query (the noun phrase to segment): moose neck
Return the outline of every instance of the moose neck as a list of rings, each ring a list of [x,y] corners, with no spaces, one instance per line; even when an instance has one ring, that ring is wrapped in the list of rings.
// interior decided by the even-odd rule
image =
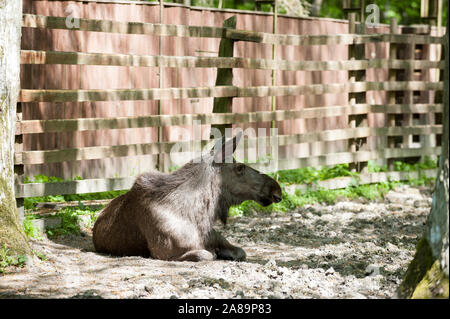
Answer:
[[[229,208],[233,204],[225,194],[222,183],[222,176],[220,176],[220,169],[216,167],[204,163],[195,164],[189,163],[170,175],[174,178],[178,180],[179,184],[170,200],[177,205],[180,213],[184,215],[197,225],[201,233],[207,235],[212,228],[216,220],[219,219],[224,223],[226,223]]]

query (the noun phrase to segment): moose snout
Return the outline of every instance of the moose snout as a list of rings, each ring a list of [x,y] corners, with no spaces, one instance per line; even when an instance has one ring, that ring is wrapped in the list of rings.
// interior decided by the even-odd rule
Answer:
[[[278,194],[274,194],[276,193],[272,194],[272,199],[274,203],[277,203],[282,201],[282,195]]]
[[[278,183],[274,180],[271,180],[270,186],[271,190],[271,199],[273,203],[278,203],[282,201],[282,192],[281,188]]]

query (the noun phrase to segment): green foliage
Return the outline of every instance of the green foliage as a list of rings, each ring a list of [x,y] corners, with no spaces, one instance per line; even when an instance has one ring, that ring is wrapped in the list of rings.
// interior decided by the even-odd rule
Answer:
[[[421,0],[398,1],[386,0],[373,0],[369,1],[366,1],[366,6],[370,4],[375,4],[379,7],[380,17],[380,23],[389,24],[391,18],[396,17],[399,24],[409,25],[412,24],[425,24],[428,22],[420,17]],[[340,19],[345,19],[346,17],[343,8],[342,0],[328,0],[322,2],[320,16],[324,17]],[[443,2],[442,19],[442,25],[446,25],[446,16],[447,12],[446,7],[446,1]],[[371,13],[370,12],[365,14],[366,16]]]
[[[171,173],[179,169],[181,167],[177,165],[174,166],[170,166],[169,169],[169,173]]]
[[[96,221],[97,215],[98,210],[94,209],[81,205],[77,207],[67,207],[60,210],[54,217],[61,217],[61,226],[45,230],[47,234],[50,238],[72,234],[78,235],[81,232],[79,224],[79,216],[84,215],[88,215],[90,218],[92,224]]]
[[[23,267],[27,261],[27,257],[24,255],[12,256],[10,255],[10,251],[4,243],[3,245],[0,249],[0,273],[5,273],[6,268],[12,266],[19,267]]]
[[[22,224],[23,225],[23,229],[28,238],[42,239],[42,236],[40,230],[33,224],[32,220],[36,218],[35,216],[27,215],[24,220]]]
[[[386,164],[385,166],[381,166],[377,165],[374,161],[368,161],[368,171],[369,173],[382,172],[387,172],[388,170]]]
[[[394,170],[397,171],[404,171],[408,172],[421,170],[424,169],[430,169],[437,168],[437,160],[432,160],[429,156],[425,157],[424,161],[422,162],[412,163],[414,164],[398,161],[394,162]]]
[[[416,24],[427,24],[427,21],[420,17],[421,0],[398,1],[388,0],[371,0],[365,2],[366,6],[370,4],[375,4],[379,7],[380,19],[380,23],[389,24],[391,18],[397,18],[399,24],[407,25]],[[346,15],[343,10],[343,0],[327,0],[322,2],[319,17],[341,19],[346,19]],[[254,1],[238,0],[222,0],[222,8],[255,11],[256,6]],[[191,0],[191,6],[218,8],[219,4],[219,0]],[[445,26],[447,17],[447,1],[443,1],[442,16],[442,25]],[[271,4],[265,4],[261,6],[261,11],[266,12],[271,11]],[[308,4],[312,4],[314,0],[298,0],[304,8]],[[280,4],[279,9],[279,13],[287,13]],[[165,2],[177,2],[179,3],[183,1],[165,0]],[[371,12],[366,12],[365,14],[366,18]]]
[[[331,167],[323,167],[318,169],[311,167],[302,168],[290,170],[282,170],[270,175],[275,178],[281,183],[290,184],[309,184],[314,182],[319,181],[325,180],[337,177],[348,176],[356,176],[359,174],[349,171],[349,164],[341,164]]]
[[[39,259],[43,261],[47,261],[48,259],[48,257],[46,255],[35,250],[33,250],[33,254],[39,258]]]

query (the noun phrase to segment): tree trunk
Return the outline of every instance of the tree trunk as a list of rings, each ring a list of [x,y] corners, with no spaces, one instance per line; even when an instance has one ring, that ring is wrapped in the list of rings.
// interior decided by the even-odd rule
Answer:
[[[320,13],[322,4],[322,0],[314,0],[312,4],[311,11],[311,15],[314,16],[320,16]]]
[[[6,245],[11,255],[18,255],[18,254],[29,255],[32,253],[18,218],[14,192],[14,140],[17,99],[20,87],[20,81],[19,77],[20,67],[20,51],[22,8],[22,1],[14,0],[0,0],[0,248]]]
[[[416,253],[413,260],[409,266],[404,279],[399,288],[398,295],[402,298],[449,298],[449,292],[449,192],[449,93],[448,89],[449,83],[449,18],[447,15],[447,25],[445,39],[444,101],[443,122],[442,147],[431,211],[427,221],[425,233],[417,246]]]

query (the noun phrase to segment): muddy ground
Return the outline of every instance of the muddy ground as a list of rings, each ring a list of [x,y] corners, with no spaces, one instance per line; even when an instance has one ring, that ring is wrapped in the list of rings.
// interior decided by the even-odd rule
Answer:
[[[431,206],[431,189],[402,186],[387,194],[385,199],[371,202],[362,200],[355,201],[343,200],[333,205],[309,205],[285,214],[257,214],[253,216],[231,218],[226,227],[217,224],[217,229],[233,243],[244,247],[248,257],[246,262],[215,261],[211,262],[170,262],[134,257],[119,258],[99,254],[94,251],[90,229],[86,228],[80,236],[73,235],[54,239],[32,240],[32,248],[46,256],[47,261],[37,260],[23,269],[14,269],[12,273],[0,276],[0,298],[333,298],[395,298],[395,292],[414,253],[416,243],[423,233],[424,225]]]

